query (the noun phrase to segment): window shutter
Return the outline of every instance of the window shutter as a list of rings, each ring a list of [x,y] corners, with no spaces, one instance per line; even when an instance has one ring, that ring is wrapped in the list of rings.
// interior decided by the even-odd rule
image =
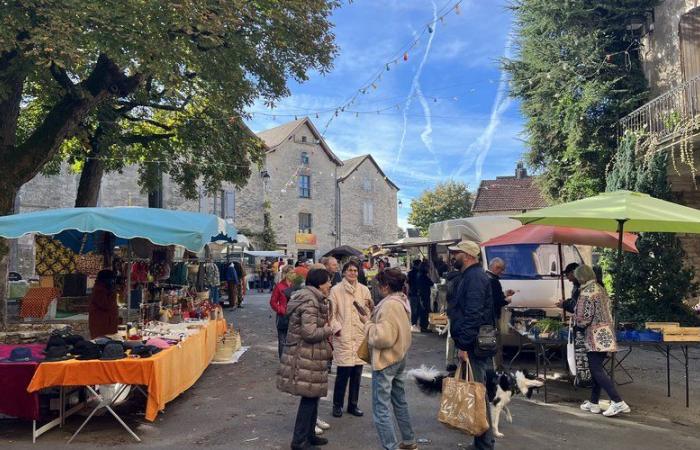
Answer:
[[[235,219],[235,191],[224,191],[224,218],[228,218]]]

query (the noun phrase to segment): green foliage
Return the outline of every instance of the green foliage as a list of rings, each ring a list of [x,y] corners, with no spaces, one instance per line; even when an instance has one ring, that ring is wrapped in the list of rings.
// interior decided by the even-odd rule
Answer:
[[[421,230],[421,234],[426,235],[430,224],[436,222],[452,219],[468,217],[472,215],[471,209],[472,205],[472,193],[468,190],[468,186],[464,182],[449,181],[436,185],[433,190],[426,190],[417,198],[411,200],[411,210],[408,216],[408,222],[414,225]]]
[[[616,250],[605,250],[602,262],[603,267],[612,274],[615,279],[613,283],[605,283],[610,287],[618,289],[618,320],[642,323],[646,321],[676,321],[686,324],[696,324],[697,320],[691,309],[682,301],[696,293],[698,287],[693,281],[694,269],[683,264],[683,251],[679,239],[673,233],[641,233],[637,242],[639,254],[623,254],[622,264],[618,266]],[[639,153],[638,141],[642,137],[628,132],[621,141],[613,165],[607,178],[607,191],[625,189],[647,193],[657,198],[674,201],[667,180],[667,168],[669,156],[667,152],[658,152],[646,159]]]
[[[21,112],[16,135],[19,145],[39,129],[49,111],[65,98],[86,96],[81,84],[93,72],[99,55],[105,55],[125,75],[140,75],[138,86],[130,92],[104,98],[99,109],[90,110],[83,119],[66,124],[67,132],[61,134],[61,152],[52,151],[38,159],[49,173],[56,171],[62,161],[68,161],[79,169],[88,158],[102,158],[106,171],[119,170],[130,164],[140,164],[144,189],[153,182],[145,168],[150,160],[162,160],[161,169],[180,185],[184,195],[191,198],[197,195],[195,183],[200,178],[209,191],[217,190],[223,180],[242,185],[250,174],[250,164],[258,163],[262,156],[262,144],[243,126],[244,110],[258,100],[270,105],[289,93],[287,80],[305,81],[310,71],[326,72],[330,69],[336,50],[329,16],[340,3],[335,0],[262,0],[254,1],[206,0],[139,1],[28,0],[3,4],[0,20],[0,101],[13,95],[12,75],[23,81]],[[4,122],[11,123],[13,119],[0,110]]]
[[[262,250],[273,251],[278,249],[276,235],[273,228],[271,223],[270,216],[269,208],[266,208],[264,214],[264,224],[263,229],[259,236],[261,247]]]
[[[546,195],[555,200],[568,201],[596,194],[605,189],[605,169],[616,149],[616,121],[647,101],[646,83],[639,59],[636,38],[625,26],[633,15],[642,15],[656,4],[658,0],[605,0],[593,2],[582,0],[553,1],[549,0],[513,0],[511,7],[516,17],[515,58],[504,60],[503,67],[511,76],[511,95],[520,99],[522,111],[526,118],[527,154],[528,164],[543,174],[539,179]]]

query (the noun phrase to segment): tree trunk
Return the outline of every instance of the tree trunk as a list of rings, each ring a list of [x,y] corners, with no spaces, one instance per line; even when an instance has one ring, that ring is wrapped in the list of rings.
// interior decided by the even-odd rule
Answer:
[[[98,159],[87,159],[83,167],[81,174],[75,203],[75,207],[93,207],[97,206],[100,190],[102,178],[104,174],[104,163]]]

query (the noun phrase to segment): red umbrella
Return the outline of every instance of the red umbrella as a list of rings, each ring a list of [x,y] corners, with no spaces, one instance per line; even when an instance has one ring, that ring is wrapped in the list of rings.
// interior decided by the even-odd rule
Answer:
[[[526,225],[482,243],[481,247],[521,244],[558,244],[559,264],[563,270],[563,261],[561,245],[585,245],[609,248],[618,248],[619,242],[619,234],[617,233],[587,229],[546,225]],[[624,233],[622,237],[622,249],[627,252],[638,253],[636,246],[637,235],[630,233]],[[561,279],[562,301],[565,296],[564,279],[562,272]]]
[[[588,229],[542,225],[525,225],[514,230],[485,242],[481,244],[483,247],[503,245],[522,244],[551,244],[574,245],[588,245],[597,247],[618,248],[618,233]],[[638,253],[635,243],[638,235],[630,233],[623,233],[623,251]]]

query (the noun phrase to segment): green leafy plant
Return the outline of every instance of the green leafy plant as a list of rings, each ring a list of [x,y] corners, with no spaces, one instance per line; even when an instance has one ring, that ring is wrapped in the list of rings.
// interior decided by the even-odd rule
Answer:
[[[431,223],[452,219],[462,218],[471,216],[472,194],[464,182],[449,181],[437,184],[434,189],[423,191],[420,196],[411,201],[411,210],[408,216],[408,222],[414,225],[420,230],[422,235],[427,235],[428,229]]]
[[[560,320],[553,318],[546,318],[538,320],[535,324],[533,324],[532,328],[537,329],[540,333],[544,333],[557,334],[563,328],[563,324]]]

